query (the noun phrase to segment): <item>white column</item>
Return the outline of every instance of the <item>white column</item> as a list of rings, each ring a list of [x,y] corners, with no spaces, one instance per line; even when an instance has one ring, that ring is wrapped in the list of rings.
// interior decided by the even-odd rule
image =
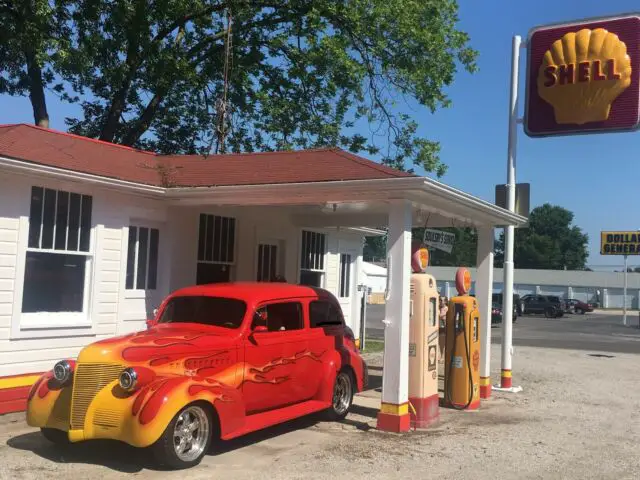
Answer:
[[[494,229],[490,227],[482,227],[477,230],[478,235],[477,258],[477,277],[475,283],[476,287],[475,291],[479,309],[481,322],[480,329],[480,392],[481,398],[489,398],[491,393],[490,365],[491,351],[491,319],[493,284],[494,236]]]
[[[574,294],[573,293],[573,288],[570,286],[568,286],[567,289],[567,297],[568,299],[572,299]]]
[[[504,239],[505,243],[503,269],[503,310],[501,362],[501,387],[509,389],[512,385],[511,371],[513,350],[512,345],[512,330],[513,294],[514,244],[515,230],[513,225],[507,225],[504,230]],[[509,117],[508,145],[507,180],[506,190],[508,211],[515,212],[516,182],[516,159],[517,143],[519,63],[521,43],[521,36],[514,36],[512,43],[511,80],[510,94]]]
[[[411,203],[404,201],[397,201],[391,205],[389,213],[389,224],[387,246],[387,261],[388,289],[385,307],[385,319],[386,323],[385,332],[382,398],[382,404],[399,405],[405,404],[408,400],[408,380],[410,300],[411,248],[411,230],[412,226]]]

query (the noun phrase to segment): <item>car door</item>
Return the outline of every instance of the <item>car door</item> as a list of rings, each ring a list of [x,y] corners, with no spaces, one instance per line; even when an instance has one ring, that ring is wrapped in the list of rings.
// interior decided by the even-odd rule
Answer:
[[[525,303],[525,313],[540,313],[540,302],[542,297],[535,295],[526,298]]]
[[[301,361],[300,355],[307,350],[308,343],[304,327],[303,307],[301,302],[288,300],[259,305],[254,316],[252,332],[247,338],[245,344],[245,367],[242,388],[247,414],[277,408],[304,400],[304,384],[305,362]],[[258,331],[255,326],[267,324],[265,331]]]

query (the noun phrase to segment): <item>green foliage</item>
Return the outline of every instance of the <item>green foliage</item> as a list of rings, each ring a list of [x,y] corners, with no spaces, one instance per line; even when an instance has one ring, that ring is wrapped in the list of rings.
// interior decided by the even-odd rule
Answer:
[[[367,262],[386,262],[386,236],[372,236],[370,237],[366,237],[363,252],[363,260]]]
[[[52,84],[55,74],[64,81],[53,86],[64,100],[82,105],[83,117],[66,119],[71,132],[167,153],[209,152],[218,113],[215,107],[223,96],[227,8],[233,17],[231,59],[228,93],[229,133],[225,144],[231,152],[302,148],[334,145],[353,151],[379,155],[386,164],[402,169],[413,163],[442,176],[447,167],[439,161],[439,143],[418,135],[416,121],[397,112],[397,103],[409,97],[432,111],[451,105],[443,89],[452,83],[459,67],[474,72],[477,53],[468,46],[468,35],[456,29],[458,8],[456,0],[227,0],[120,0],[116,2],[104,0],[23,0],[43,7],[56,4],[61,15],[41,14],[34,26],[47,84]],[[4,87],[6,93],[25,94],[17,87],[21,60],[19,45],[1,51],[0,66],[10,65],[11,89]],[[8,45],[21,43],[19,31],[5,32]],[[364,123],[371,127],[370,137],[355,132]]]
[[[588,237],[579,227],[572,225],[574,216],[572,212],[561,207],[546,203],[532,210],[530,215],[528,228],[520,228],[515,230],[514,255],[514,268],[537,269],[552,269],[585,270],[588,254]],[[496,250],[495,262],[496,266],[502,266],[504,255],[504,234],[502,233],[498,242]]]
[[[44,88],[53,82],[55,76],[54,69],[55,62],[63,58],[66,54],[70,32],[67,22],[69,16],[67,7],[69,2],[62,0],[0,0],[0,63],[0,94],[29,96],[34,110],[34,122],[39,125],[48,126],[48,117],[45,98]]]

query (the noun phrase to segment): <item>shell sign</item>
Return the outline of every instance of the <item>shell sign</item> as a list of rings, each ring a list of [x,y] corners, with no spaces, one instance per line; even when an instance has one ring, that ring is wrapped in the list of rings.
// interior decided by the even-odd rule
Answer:
[[[528,42],[527,97],[525,112],[525,132],[531,137],[636,130],[640,124],[640,14],[566,24],[534,28],[530,33]]]

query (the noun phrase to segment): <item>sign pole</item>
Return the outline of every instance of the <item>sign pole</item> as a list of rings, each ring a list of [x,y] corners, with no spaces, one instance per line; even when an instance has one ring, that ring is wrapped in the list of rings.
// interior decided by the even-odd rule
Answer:
[[[504,251],[503,280],[503,311],[502,334],[501,365],[501,388],[508,389],[512,387],[512,357],[513,353],[512,340],[513,294],[513,274],[514,266],[513,262],[515,229],[513,225],[508,225],[504,231],[505,247]],[[520,50],[522,43],[521,36],[515,35],[512,40],[511,79],[509,114],[508,149],[507,176],[506,194],[507,198],[507,210],[515,212],[515,176],[517,141],[519,68]]]
[[[627,290],[628,282],[627,284],[628,256],[624,254],[624,280],[623,303],[623,325],[626,326],[627,324]]]

